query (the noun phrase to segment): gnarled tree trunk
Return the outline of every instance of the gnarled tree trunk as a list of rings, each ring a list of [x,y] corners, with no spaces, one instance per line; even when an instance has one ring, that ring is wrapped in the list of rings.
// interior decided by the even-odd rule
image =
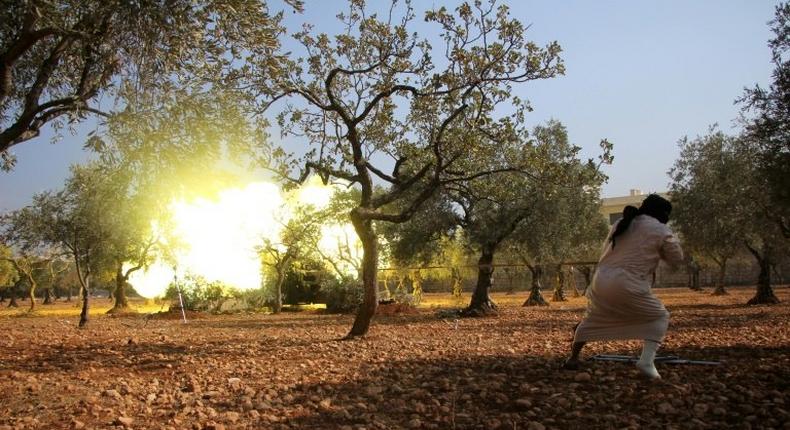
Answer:
[[[577,287],[577,285],[574,266],[570,266],[569,273],[569,282],[571,289],[573,297],[576,298],[580,297],[581,295]]]
[[[763,245],[762,251],[752,248],[747,242],[746,247],[752,254],[760,266],[760,273],[757,277],[757,292],[746,304],[750,305],[767,304],[774,304],[779,303],[779,299],[774,295],[774,291],[771,287],[771,264],[772,250],[769,245]]]
[[[760,268],[757,285],[756,295],[747,302],[748,305],[763,304],[776,304],[780,302],[773,292],[771,285],[771,248],[765,245],[761,253],[749,246],[749,249],[757,260]]]
[[[126,285],[128,280],[124,273],[122,264],[116,264],[115,288],[112,295],[114,299],[114,306],[107,313],[122,312],[128,310],[129,306],[126,294]]]
[[[490,297],[491,280],[494,269],[493,262],[495,247],[491,246],[484,246],[481,251],[481,255],[478,261],[478,276],[476,285],[469,306],[461,312],[461,316],[475,317],[493,315],[497,314],[497,307]]]
[[[523,306],[547,306],[549,305],[543,297],[541,293],[541,278],[543,273],[543,269],[541,265],[536,265],[532,266],[528,266],[532,275],[532,280],[529,298],[524,302]]]
[[[553,293],[552,301],[567,301],[564,291],[565,281],[565,274],[562,268],[562,265],[557,265],[555,279],[556,284]]]
[[[285,279],[285,274],[283,268],[276,268],[276,274],[277,278],[275,282],[274,301],[272,308],[272,312],[276,314],[281,312],[283,307],[282,293],[282,289]]]
[[[702,291],[702,289],[699,280],[700,267],[694,259],[690,257],[687,265],[688,281],[688,288],[695,291]]]
[[[90,287],[90,262],[88,261],[87,267],[83,273],[79,259],[75,257],[77,276],[81,286],[82,306],[78,327],[84,327],[87,323],[89,319],[89,309]]]
[[[19,283],[20,282],[16,282],[13,287],[9,289],[9,302],[8,307],[14,307],[14,308],[18,307],[18,304],[16,299],[17,291],[16,293]]]
[[[461,274],[460,269],[456,267],[451,267],[452,287],[452,293],[453,297],[457,299],[461,299],[462,295],[462,278]]]
[[[28,297],[30,298],[30,303],[29,312],[33,312],[35,308],[36,302],[35,292],[37,285],[35,281],[33,279],[30,275],[28,280],[30,283],[29,293]]]
[[[378,246],[377,239],[373,226],[372,221],[364,219],[357,213],[352,211],[350,218],[357,234],[362,244],[363,251],[362,264],[362,285],[364,290],[363,297],[363,301],[358,310],[350,332],[345,338],[348,339],[365,335],[369,329],[370,323],[377,309],[377,293],[376,289],[377,283]]]
[[[89,318],[89,290],[86,284],[82,289],[82,307],[80,315],[80,319],[78,325],[79,327],[83,327],[88,322]]]
[[[719,266],[719,271],[716,282],[715,288],[711,294],[714,295],[727,295],[728,293],[725,289],[724,282],[725,284],[726,269],[727,259],[725,258],[720,261],[716,260]]]
[[[417,306],[421,302],[423,293],[422,288],[422,278],[421,273],[419,269],[418,269],[413,272],[412,277],[412,303]]]
[[[46,305],[52,304],[53,302],[52,287],[49,287],[44,289],[44,299],[43,304]]]

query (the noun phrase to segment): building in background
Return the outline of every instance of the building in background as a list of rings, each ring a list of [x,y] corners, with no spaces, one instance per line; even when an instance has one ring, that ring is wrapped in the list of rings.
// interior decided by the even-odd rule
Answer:
[[[631,189],[628,196],[608,197],[602,198],[600,212],[611,226],[613,224],[618,220],[622,218],[623,210],[625,206],[630,205],[637,207],[639,207],[642,201],[649,195],[638,189]],[[669,200],[669,195],[665,192],[658,192],[657,194]]]

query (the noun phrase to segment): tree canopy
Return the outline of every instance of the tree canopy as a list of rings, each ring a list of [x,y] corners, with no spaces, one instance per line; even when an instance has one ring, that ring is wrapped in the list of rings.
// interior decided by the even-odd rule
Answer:
[[[756,172],[763,176],[771,198],[771,206],[766,208],[771,219],[779,224],[781,232],[786,238],[790,238],[790,2],[784,2],[776,6],[774,19],[769,23],[774,36],[768,43],[772,53],[771,61],[774,66],[772,81],[767,88],[756,86],[746,90],[743,96],[739,99],[745,115],[743,119],[745,127],[744,138],[755,151],[759,168]]]
[[[299,102],[287,104],[278,117],[284,133],[307,138],[311,146],[302,156],[279,154],[282,162],[279,174],[300,180],[313,170],[325,179],[340,178],[359,188],[361,192],[350,217],[364,247],[363,268],[364,300],[349,336],[365,335],[376,307],[376,270],[378,258],[377,234],[373,226],[373,221],[406,222],[442,185],[470,180],[493,171],[464,170],[458,161],[472,154],[495,151],[497,142],[513,138],[513,122],[510,115],[496,116],[497,108],[505,103],[523,107],[517,115],[526,112],[526,103],[512,96],[512,85],[553,77],[564,72],[556,41],[542,48],[527,40],[525,25],[510,17],[508,7],[491,2],[460,5],[453,13],[443,8],[426,12],[425,20],[438,26],[442,47],[435,49],[410,28],[416,15],[410,4],[393,2],[390,12],[382,17],[367,12],[363,2],[352,1],[349,13],[339,15],[347,30],[333,38],[325,34],[314,35],[309,25],[293,36],[304,49],[307,57],[290,61],[283,74],[270,81],[271,102],[285,98]],[[376,180],[389,184],[380,194],[375,191]],[[394,207],[402,208],[396,212],[388,211]]]
[[[723,292],[727,262],[742,249],[746,225],[740,212],[732,209],[743,205],[740,201],[744,196],[739,190],[745,186],[742,175],[732,173],[744,168],[742,159],[738,158],[736,137],[728,136],[716,128],[712,128],[708,134],[692,140],[683,137],[680,142],[680,155],[669,173],[672,180],[670,187],[670,197],[673,203],[672,221],[682,239],[686,252],[706,258],[719,266],[719,276],[717,280],[716,292]]]
[[[155,106],[176,96],[185,89],[211,90],[220,87],[233,87],[241,77],[253,72],[257,75],[270,74],[276,68],[271,54],[279,45],[281,13],[271,13],[266,3],[255,0],[192,1],[180,0],[166,2],[84,1],[62,0],[48,2],[4,0],[0,13],[0,150],[6,170],[14,165],[14,157],[8,150],[13,146],[37,137],[45,125],[53,124],[58,128],[84,120],[87,115],[95,114],[106,119],[130,105],[137,105],[141,92],[146,93],[146,103]],[[294,8],[301,9],[301,0],[287,1]]]

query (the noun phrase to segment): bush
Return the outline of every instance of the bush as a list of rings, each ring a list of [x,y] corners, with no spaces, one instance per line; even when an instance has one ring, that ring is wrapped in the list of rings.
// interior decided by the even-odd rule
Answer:
[[[236,298],[242,302],[248,310],[261,311],[265,310],[265,308],[270,308],[272,299],[270,293],[266,290],[262,288],[257,289],[241,291]]]
[[[346,277],[327,282],[323,287],[323,293],[326,304],[327,311],[334,313],[351,313],[355,311],[363,301],[363,287],[356,278]]]
[[[295,305],[301,303],[315,303],[320,300],[322,275],[313,271],[307,273],[301,270],[291,270],[287,272],[282,288],[283,296],[283,302],[286,304]]]
[[[218,312],[227,300],[239,297],[239,291],[219,281],[208,282],[203,277],[187,275],[183,281],[179,283],[179,286],[184,309],[194,311],[201,311]],[[169,299],[179,304],[178,290],[174,284],[170,284],[165,294],[165,298]]]

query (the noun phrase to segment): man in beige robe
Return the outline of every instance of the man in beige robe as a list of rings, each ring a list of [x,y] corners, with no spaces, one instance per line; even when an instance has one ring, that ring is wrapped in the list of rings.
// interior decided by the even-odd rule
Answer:
[[[624,211],[624,217],[613,226],[607,239],[591,285],[587,292],[588,306],[586,315],[576,329],[570,358],[565,362],[565,368],[578,369],[580,352],[587,341],[644,339],[642,354],[635,366],[649,378],[661,378],[654,365],[655,354],[668,329],[669,313],[661,302],[651,291],[651,281],[660,260],[664,260],[671,266],[675,267],[683,263],[683,255],[679,242],[667,225],[672,205],[660,196],[653,194],[645,199],[639,209],[629,205]]]

